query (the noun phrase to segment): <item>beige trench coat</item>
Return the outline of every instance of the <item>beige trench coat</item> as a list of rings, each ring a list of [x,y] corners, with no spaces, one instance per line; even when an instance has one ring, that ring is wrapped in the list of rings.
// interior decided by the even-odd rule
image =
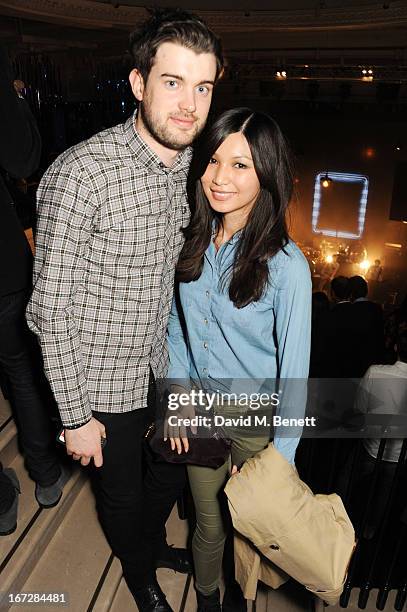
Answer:
[[[255,599],[258,579],[276,589],[291,576],[330,605],[336,603],[342,592],[350,559],[355,545],[355,534],[340,497],[336,494],[324,495],[314,495],[308,486],[300,480],[296,469],[270,444],[266,449],[245,462],[239,473],[231,477],[225,489],[235,530],[235,553],[236,577],[247,599]]]

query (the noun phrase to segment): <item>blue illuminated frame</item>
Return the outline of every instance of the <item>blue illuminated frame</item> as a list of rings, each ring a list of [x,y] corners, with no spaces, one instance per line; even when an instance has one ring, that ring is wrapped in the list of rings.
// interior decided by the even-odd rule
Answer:
[[[367,176],[356,174],[345,173],[324,171],[317,174],[315,180],[314,195],[312,217],[312,229],[314,233],[321,234],[327,236],[344,238],[349,239],[360,239],[363,233],[366,213],[369,181]],[[358,233],[331,230],[318,227],[321,202],[321,181],[327,178],[333,181],[351,183],[361,183],[362,186],[359,204],[358,221]]]

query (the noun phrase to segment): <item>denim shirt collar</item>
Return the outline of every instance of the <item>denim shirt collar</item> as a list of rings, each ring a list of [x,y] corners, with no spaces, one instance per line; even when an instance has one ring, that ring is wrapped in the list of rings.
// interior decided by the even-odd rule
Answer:
[[[225,244],[236,245],[236,244],[241,236],[243,229],[241,229],[236,232],[233,235]],[[217,221],[215,217],[212,222],[212,231],[211,242],[213,243],[216,236],[216,233]]]

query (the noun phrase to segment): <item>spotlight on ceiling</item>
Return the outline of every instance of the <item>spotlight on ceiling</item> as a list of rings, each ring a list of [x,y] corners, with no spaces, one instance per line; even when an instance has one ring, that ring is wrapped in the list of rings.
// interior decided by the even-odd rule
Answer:
[[[331,179],[329,177],[327,172],[322,179],[321,183],[324,188],[328,188],[329,187],[331,183]]]
[[[370,67],[368,68],[363,68],[361,69],[362,79],[364,81],[372,81],[374,77],[374,70]]]

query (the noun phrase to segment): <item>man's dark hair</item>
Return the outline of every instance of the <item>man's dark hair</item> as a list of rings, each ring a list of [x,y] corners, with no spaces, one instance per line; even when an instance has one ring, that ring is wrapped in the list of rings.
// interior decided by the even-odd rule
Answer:
[[[224,68],[224,59],[220,40],[199,17],[190,12],[175,8],[150,10],[150,17],[142,23],[130,36],[130,52],[132,56],[135,68],[139,70],[146,83],[158,48],[164,42],[176,43],[197,53],[211,53],[215,55],[217,67],[215,80],[219,78]]]
[[[315,291],[312,295],[312,308],[319,311],[328,311],[330,306],[329,299],[327,295],[324,291]]]
[[[407,329],[403,329],[405,330],[399,332],[397,338],[396,342],[398,355],[400,360],[404,362],[407,362]]]
[[[352,300],[355,300],[361,298],[365,298],[368,293],[368,284],[364,278],[360,276],[356,275],[349,279],[350,293]]]
[[[336,276],[331,282],[331,289],[334,295],[337,299],[344,300],[348,299],[350,295],[350,291],[349,278],[342,276]]]

